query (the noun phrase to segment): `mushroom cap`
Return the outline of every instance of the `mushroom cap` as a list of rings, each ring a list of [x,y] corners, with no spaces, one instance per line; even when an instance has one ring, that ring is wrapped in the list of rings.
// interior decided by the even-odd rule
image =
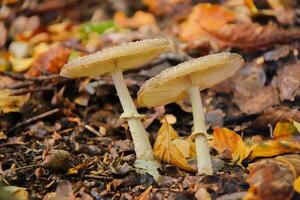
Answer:
[[[144,64],[163,53],[170,50],[171,46],[168,40],[164,39],[148,39],[139,41],[127,43],[122,45],[104,49],[99,51],[73,60],[64,65],[60,73],[61,76],[71,78],[89,76],[96,76],[105,74],[119,70],[123,71],[140,66]]]
[[[221,82],[226,79],[234,75],[234,74],[244,63],[243,58],[237,54],[224,52],[224,53],[213,54],[188,61],[167,69],[154,77],[146,81],[138,92],[138,103],[142,106],[156,106],[168,104],[183,99],[187,96],[187,90],[193,86],[198,86],[200,90],[203,90]]]

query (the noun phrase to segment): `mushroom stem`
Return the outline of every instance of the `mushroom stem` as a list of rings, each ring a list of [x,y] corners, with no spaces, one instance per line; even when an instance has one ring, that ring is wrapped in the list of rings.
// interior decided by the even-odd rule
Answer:
[[[194,124],[194,133],[196,134],[195,141],[196,145],[197,161],[198,173],[201,174],[212,175],[213,173],[209,147],[207,143],[206,138],[207,133],[205,119],[204,115],[202,102],[200,92],[198,87],[194,86],[188,90],[188,93],[192,107]]]
[[[156,181],[159,175],[157,170],[160,166],[158,162],[156,162],[153,156],[153,151],[146,131],[140,119],[140,116],[131,97],[125,82],[123,75],[121,71],[116,71],[111,74],[112,78],[117,92],[124,112],[123,115],[128,121],[129,128],[131,133],[134,145],[136,156],[135,166],[144,170],[153,176]]]

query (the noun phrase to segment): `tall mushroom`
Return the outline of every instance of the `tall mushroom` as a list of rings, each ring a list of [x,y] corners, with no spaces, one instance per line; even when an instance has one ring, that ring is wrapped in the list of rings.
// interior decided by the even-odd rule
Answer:
[[[166,39],[148,39],[140,41],[128,43],[123,45],[101,50],[101,51],[72,60],[63,67],[60,74],[61,76],[71,78],[89,76],[95,76],[107,74],[111,75],[118,95],[124,112],[121,116],[121,118],[127,119],[134,145],[136,156],[135,166],[146,171],[156,179],[160,176],[159,175],[157,168],[159,168],[159,163],[155,161],[147,133],[145,130],[141,121],[142,116],[138,113],[134,103],[126,86],[122,72],[134,68],[141,66],[161,54],[170,50],[171,45]]]
[[[165,70],[156,76],[146,81],[138,92],[138,103],[143,106],[154,106],[163,105],[180,100],[188,96],[192,105],[194,124],[194,131],[192,134],[195,138],[197,157],[197,161],[198,173],[210,175],[213,173],[209,148],[206,140],[207,134],[205,121],[200,91],[210,87],[230,77],[244,64],[244,60],[240,55],[232,53],[220,53],[206,56],[191,60]]]

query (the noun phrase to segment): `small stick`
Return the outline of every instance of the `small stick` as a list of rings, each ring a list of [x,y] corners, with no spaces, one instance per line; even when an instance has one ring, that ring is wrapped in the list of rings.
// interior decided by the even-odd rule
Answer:
[[[12,96],[14,95],[15,96],[27,94],[27,93],[31,93],[43,91],[51,91],[55,89],[56,88],[46,87],[39,87],[41,88],[29,89],[22,89],[16,90],[10,95]]]
[[[58,110],[60,109],[56,108],[54,109],[41,114],[28,119],[26,121],[18,123],[13,127],[8,130],[8,132],[10,132],[25,125],[29,124],[33,122],[49,116],[54,114],[60,111]]]
[[[109,180],[113,180],[113,178],[111,177],[104,176],[90,175],[85,175],[82,177],[88,178],[97,179],[104,180],[102,179]]]

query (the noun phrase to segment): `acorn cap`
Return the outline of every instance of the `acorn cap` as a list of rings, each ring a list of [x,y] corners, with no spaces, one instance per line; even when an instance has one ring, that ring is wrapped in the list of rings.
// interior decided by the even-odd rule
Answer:
[[[164,39],[148,39],[139,41],[135,42],[132,42],[122,45],[104,49],[92,54],[87,55],[73,60],[67,63],[62,69],[60,73],[61,76],[71,78],[89,76],[96,76],[105,74],[113,72],[119,70],[124,71],[129,69],[138,67],[144,64],[163,53],[170,50],[171,46],[168,40]]]
[[[198,86],[200,90],[203,90],[211,87],[234,75],[234,74],[244,63],[243,58],[237,54],[223,52],[225,53],[212,54],[185,62],[171,68],[166,69],[154,77],[146,81],[138,92],[138,103],[142,106],[156,106],[168,104],[183,99],[187,96],[187,90],[193,86]]]

